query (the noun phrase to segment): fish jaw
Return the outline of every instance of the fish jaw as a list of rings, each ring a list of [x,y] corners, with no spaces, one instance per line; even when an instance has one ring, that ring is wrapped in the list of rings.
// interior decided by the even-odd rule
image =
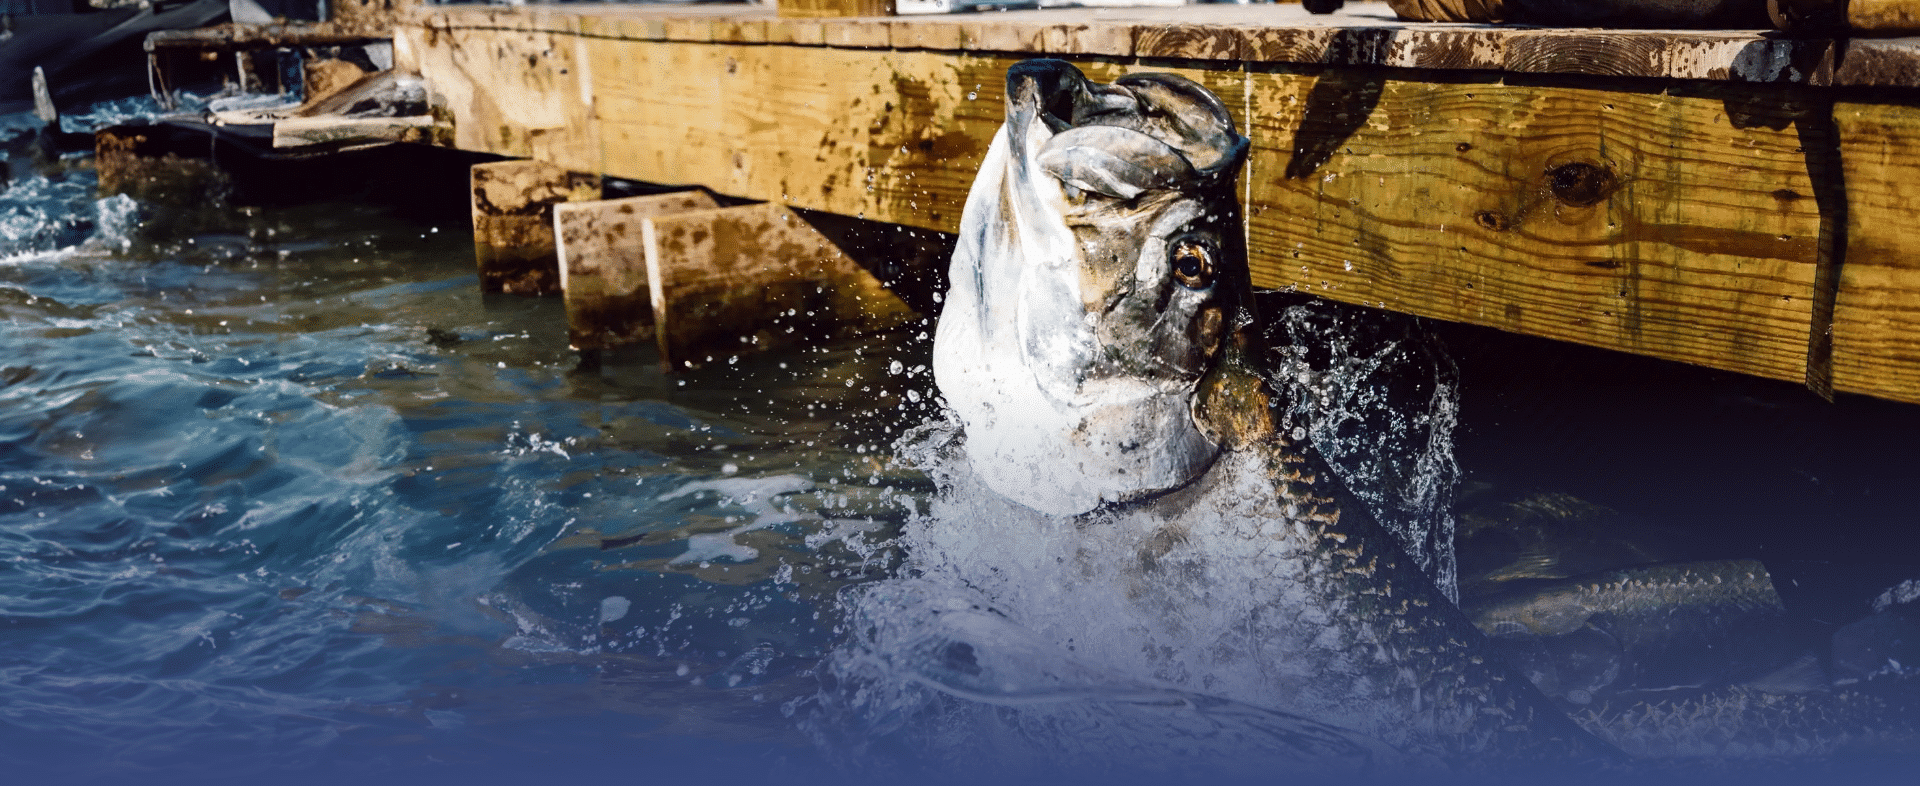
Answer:
[[[1238,208],[1219,171],[1237,168],[1245,140],[1233,134],[1223,155],[1200,159],[1214,170],[1202,175],[1179,147],[1125,123],[1143,111],[1130,89],[1087,82],[1071,65],[1022,63],[1009,71],[1007,121],[997,133],[968,197],[935,346],[934,372],[943,396],[964,428],[967,458],[986,485],[1005,497],[1050,515],[1075,515],[1179,487],[1207,469],[1221,448],[1194,421],[1194,393],[1223,341],[1228,297],[1245,262],[1238,245]],[[1212,105],[1187,96],[1177,108],[1226,117],[1210,94],[1174,77],[1133,77],[1136,91],[1199,91]],[[1206,280],[1174,271],[1174,254],[1207,256]],[[1097,122],[1076,127],[1061,109],[1064,103]]]

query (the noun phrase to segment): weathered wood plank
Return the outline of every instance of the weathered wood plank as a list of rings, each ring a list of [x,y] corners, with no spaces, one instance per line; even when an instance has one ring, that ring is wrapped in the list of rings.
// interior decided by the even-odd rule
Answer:
[[[1791,107],[1759,105],[1730,108],[1725,100],[1658,93],[1539,88],[1487,82],[1437,83],[1384,80],[1380,75],[1330,71],[1321,76],[1252,75],[1252,162],[1248,174],[1250,241],[1256,284],[1297,289],[1332,299],[1785,379],[1802,378],[1819,221]]]
[[[729,43],[768,43],[767,20],[748,18],[729,18],[713,21],[712,26],[713,41]]]
[[[1844,5],[1848,26],[1856,30],[1880,32],[1920,32],[1920,0],[1847,0]]]
[[[930,49],[956,51],[968,48],[963,24],[953,20],[925,17],[911,20],[895,20],[887,23],[890,46],[897,49]]]
[[[231,22],[202,28],[161,30],[148,34],[144,41],[144,49],[149,52],[173,50],[204,51],[230,51],[267,48],[364,44],[376,40],[373,35],[354,29],[309,22],[293,22],[282,24],[252,24]]]
[[[592,78],[583,53],[590,38],[578,35],[537,31],[493,30],[477,35],[410,27],[395,31],[395,66],[403,71],[430,75],[431,102],[455,116],[453,146],[539,160],[587,173],[604,171],[600,158],[599,126],[594,120]]]
[[[671,369],[688,368],[729,356],[840,335],[852,335],[895,327],[913,318],[910,308],[784,205],[766,204],[687,212],[644,219],[642,224],[648,282],[662,364]]]
[[[884,20],[864,19],[827,19],[819,22],[822,31],[824,45],[831,47],[877,49],[890,47],[890,23]]]
[[[1567,57],[1551,45],[1592,33],[1460,26],[1304,25],[1285,34],[1241,19],[1231,33],[1192,37],[1177,25],[1101,15],[1085,29],[1128,30],[1128,56],[1070,55],[1096,79],[1176,64],[1224,97],[1256,143],[1246,185],[1256,284],[1309,289],[1331,298],[1784,379],[1806,375],[1823,202],[1809,173],[1808,134],[1834,136],[1809,121],[1825,91],[1790,86],[1830,78],[1837,85],[1904,79],[1888,67],[1861,71],[1860,51],[1909,56],[1910,41],[1855,42],[1841,62],[1806,58],[1827,51],[1730,32],[1632,34],[1585,57]],[[1061,16],[959,18],[917,40],[891,19],[886,48],[631,41],[508,30],[402,31],[471,149],[526,155],[539,140],[546,160],[652,182],[707,185],[722,193],[949,232],[1001,114],[1003,70],[1025,55],[1006,44],[1045,47]],[[1914,213],[1898,189],[1920,178],[1920,160],[1895,141],[1889,152],[1862,153],[1853,142],[1915,135],[1901,107],[1884,107],[1839,124],[1846,143],[1847,249],[1834,316],[1834,387],[1907,400],[1920,398],[1920,359],[1901,339],[1915,328],[1908,242],[1892,232]],[[555,100],[531,77],[508,74],[482,56],[534,57],[541,71],[563,61],[546,50],[572,46],[570,97],[555,109],[514,114],[501,108]],[[1640,78],[1683,73],[1690,82],[1575,81],[1585,71]],[[1235,45],[1243,56],[1316,64],[1303,67],[1213,59]],[[1480,73],[1404,70],[1435,62]],[[768,41],[802,27],[768,21]],[[1505,79],[1483,73],[1501,69],[1538,75]]]
[[[405,18],[416,7],[422,4],[420,0],[333,0],[323,7],[329,15],[328,26],[338,30],[357,32],[384,37],[388,36],[396,22]]]
[[[1826,38],[1770,38],[1761,31],[1679,30],[1594,31],[1466,24],[1410,24],[1396,19],[1383,2],[1351,2],[1342,13],[1316,17],[1291,4],[1028,10],[981,14],[887,19],[865,12],[862,19],[793,18],[790,3],[778,14],[760,6],[546,7],[535,10],[431,7],[413,15],[419,26],[507,29],[531,32],[581,32],[637,40],[676,40],[884,48],[916,48],[1003,53],[1189,59],[1228,63],[1363,65],[1449,70],[1482,70],[1824,85],[1834,48]]]
[[[663,30],[663,40],[697,43],[713,42],[715,20],[703,17],[670,16],[664,19]]]
[[[538,161],[501,161],[471,167],[472,207],[476,259],[482,290],[532,295],[559,294],[560,288],[552,212],[555,203],[599,199],[601,188],[600,175],[573,172]]]
[[[273,121],[272,146],[276,148],[291,148],[330,143],[365,141],[417,141],[423,139],[434,125],[432,116],[348,118],[324,116],[287,118]]]
[[[1833,328],[1835,388],[1920,403],[1920,232],[1913,231],[1920,207],[1920,107],[1885,104],[1840,103],[1834,109],[1845,179],[1848,235]]]
[[[1133,32],[1133,55],[1141,57],[1193,59],[1235,61],[1246,58],[1246,31],[1234,28],[1191,23],[1168,23],[1170,24],[1141,26]]]
[[[1874,87],[1912,87],[1920,84],[1920,38],[1858,39],[1848,42],[1834,78],[1835,84]]]
[[[818,48],[696,47],[595,41],[591,46],[600,116],[607,147],[604,164],[609,174],[660,183],[702,183],[722,192],[899,224],[952,231],[975,167],[1001,120],[1004,71],[1012,59],[961,57],[925,52],[865,52]]]
[[[778,0],[778,12],[781,17],[806,18],[867,17],[894,15],[894,0]]]
[[[648,218],[719,207],[712,197],[703,191],[688,191],[617,199],[556,204],[552,207],[560,281],[568,321],[570,346],[577,350],[598,350],[652,339],[651,293],[647,281],[642,221]]]

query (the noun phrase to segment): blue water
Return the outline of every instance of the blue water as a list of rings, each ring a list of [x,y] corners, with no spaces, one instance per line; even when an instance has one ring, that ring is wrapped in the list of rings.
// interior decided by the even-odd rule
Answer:
[[[265,783],[292,777],[484,780],[509,774],[645,772],[769,777],[818,767],[813,747],[781,710],[814,685],[802,672],[832,639],[823,597],[888,565],[883,542],[926,487],[918,475],[889,467],[885,451],[931,383],[897,370],[925,363],[915,331],[668,377],[645,348],[615,356],[605,372],[582,372],[566,344],[560,301],[481,295],[466,226],[421,224],[370,204],[330,203],[267,211],[213,206],[191,220],[123,197],[97,199],[83,158],[20,176],[0,198],[0,697],[0,770],[40,782],[196,781],[210,776]]]
[[[85,156],[27,165],[19,157],[0,201],[0,775],[0,783],[920,782],[930,773],[911,740],[939,738],[957,703],[925,691],[896,705],[848,693],[818,666],[848,641],[925,617],[897,536],[932,508],[933,482],[897,454],[917,443],[901,437],[936,417],[926,327],[665,374],[648,347],[617,350],[591,369],[567,346],[560,300],[480,294],[464,215],[423,214],[404,200],[330,199],[287,207],[146,204],[124,196],[100,198]],[[1544,486],[1690,528],[1703,557],[1766,557],[1788,602],[1818,609],[1820,633],[1865,614],[1864,599],[1915,572],[1908,530],[1920,505],[1903,440],[1920,437],[1920,415],[1884,402],[1815,403],[1791,386],[1682,371],[1646,383],[1646,366],[1556,345],[1525,354],[1484,334],[1460,333],[1461,369],[1426,357],[1461,378],[1458,471],[1445,451],[1429,474],[1472,495]],[[1031,770],[1113,784],[1133,779],[1209,781],[1273,747],[1286,723],[1226,699],[1128,689],[1075,705],[1036,756],[1077,750]],[[1332,461],[1355,474],[1407,477],[1424,443],[1426,430],[1345,437]],[[995,632],[1036,691],[1105,678],[1020,630]],[[1230,720],[1209,733],[1224,758],[1198,763],[1124,745],[1192,728],[1166,708],[1199,701]],[[1021,771],[1026,764],[974,761],[953,779]],[[1826,771],[1817,763],[1786,768],[1790,780]],[[1860,585],[1818,596],[1839,575]],[[1886,771],[1910,776],[1911,758]]]

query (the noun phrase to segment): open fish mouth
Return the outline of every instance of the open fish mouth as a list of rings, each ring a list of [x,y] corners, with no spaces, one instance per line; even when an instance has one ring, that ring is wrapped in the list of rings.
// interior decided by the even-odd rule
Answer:
[[[1046,514],[1073,515],[1178,487],[1205,469],[1220,449],[1192,417],[1195,386],[1215,361],[1248,287],[1240,211],[1231,186],[1249,146],[1218,98],[1197,83],[1172,74],[1134,74],[1100,85],[1066,62],[1030,59],[1009,68],[1006,116],[968,197],[935,346],[935,380],[964,428],[969,460],[992,490]]]

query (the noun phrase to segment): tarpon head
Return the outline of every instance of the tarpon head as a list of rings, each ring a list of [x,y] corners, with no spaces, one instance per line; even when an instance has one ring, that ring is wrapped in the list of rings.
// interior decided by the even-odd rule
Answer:
[[[1221,448],[1194,420],[1194,397],[1200,381],[1218,357],[1247,289],[1244,243],[1233,183],[1248,146],[1217,96],[1177,74],[1134,74],[1107,85],[1094,83],[1065,61],[1033,60],[1016,64],[1007,73],[1006,116],[968,196],[935,345],[935,382],[961,422],[972,469],[996,492],[1044,513],[1067,516],[1178,487],[1205,470]]]

